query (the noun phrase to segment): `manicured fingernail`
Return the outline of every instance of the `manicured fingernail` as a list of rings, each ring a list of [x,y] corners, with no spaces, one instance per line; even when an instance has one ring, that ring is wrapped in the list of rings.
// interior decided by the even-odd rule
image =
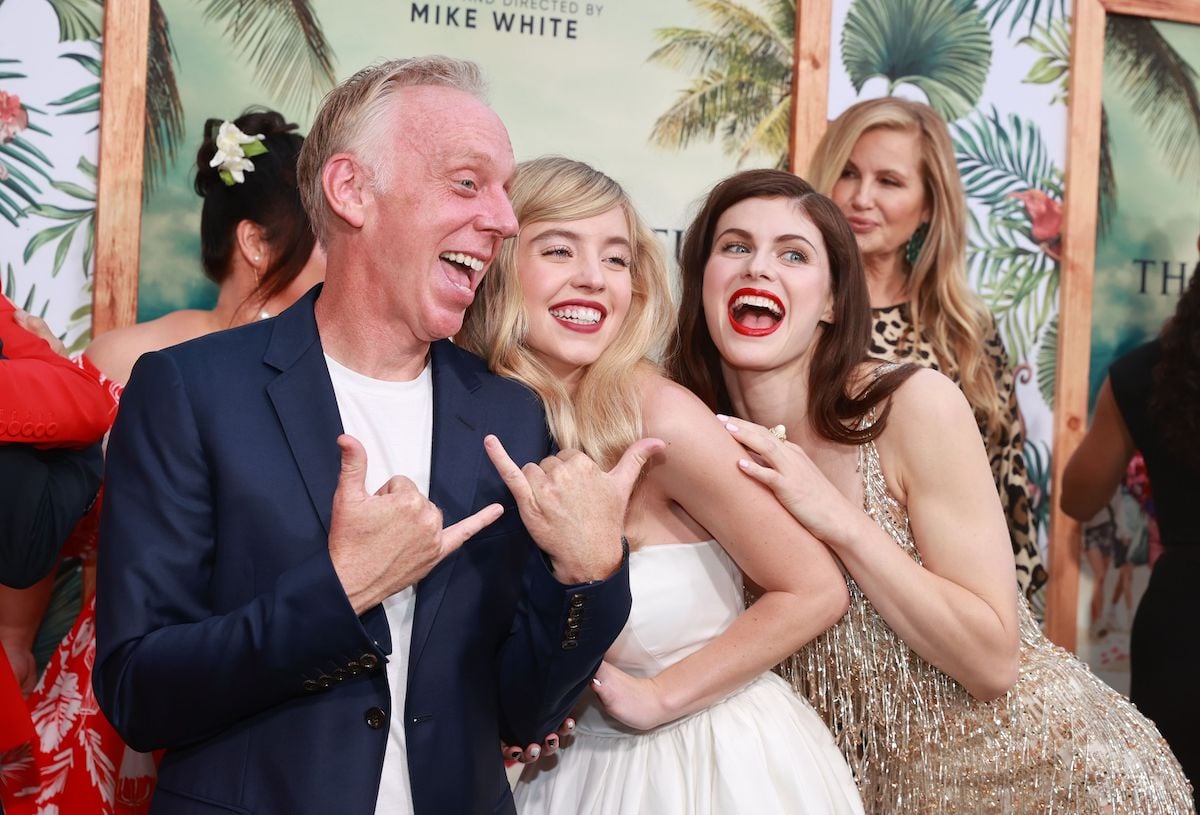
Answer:
[[[602,681],[595,677],[592,679],[592,683],[596,686],[602,686]]]
[[[725,415],[721,414],[716,414],[716,418],[720,421],[724,422],[728,421],[729,417]]]
[[[738,432],[738,427],[731,423],[727,423],[725,426],[726,429],[732,432]]]
[[[558,741],[556,737],[553,737],[546,739],[546,746],[549,748],[554,748],[558,746]]]
[[[744,468],[748,468],[752,462],[746,459],[739,459],[738,463],[740,467]]]
[[[537,758],[540,754],[540,748],[536,746],[529,748],[528,754],[532,758]]]
[[[575,722],[572,720],[567,720],[565,724],[567,729],[572,732],[575,728]]]
[[[518,758],[521,754],[521,749],[512,749],[509,753],[509,758],[514,760]]]

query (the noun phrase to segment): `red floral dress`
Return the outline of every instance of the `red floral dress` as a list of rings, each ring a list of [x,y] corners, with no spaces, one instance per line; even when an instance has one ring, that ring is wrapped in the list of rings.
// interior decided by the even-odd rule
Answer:
[[[148,812],[156,774],[157,756],[129,749],[99,709],[91,683],[96,650],[95,629],[95,597],[88,599],[70,633],[63,639],[26,705],[34,739],[32,745],[8,747],[12,757],[4,755],[6,738],[0,737],[0,777],[5,789],[3,812],[54,815],[143,815]],[[78,526],[64,548],[64,553],[87,558],[95,551],[100,500]],[[104,384],[115,405],[124,387],[108,379],[83,356],[79,364]],[[30,766],[35,766],[40,779],[32,780]],[[0,733],[9,733],[0,719]],[[10,772],[15,783],[7,782]]]

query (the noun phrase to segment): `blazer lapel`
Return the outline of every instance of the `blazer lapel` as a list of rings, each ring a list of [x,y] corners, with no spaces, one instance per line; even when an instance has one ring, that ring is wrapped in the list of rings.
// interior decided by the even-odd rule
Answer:
[[[480,386],[476,374],[463,364],[462,353],[447,341],[438,341],[431,346],[434,410],[429,499],[442,510],[445,526],[454,523],[470,514],[473,507],[479,471],[484,455],[483,446],[485,407],[473,392]],[[418,584],[411,645],[410,676],[421,655],[458,559],[457,552],[444,560]]]
[[[281,372],[266,388],[303,479],[311,502],[327,534],[329,530],[332,501],[340,469],[340,452],[335,441],[343,429],[333,389],[317,332],[313,309],[320,285],[276,319],[264,361]]]

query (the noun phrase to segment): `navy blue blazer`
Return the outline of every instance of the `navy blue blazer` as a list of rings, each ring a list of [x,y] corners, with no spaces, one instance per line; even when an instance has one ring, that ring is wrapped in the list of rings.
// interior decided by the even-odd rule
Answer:
[[[432,345],[434,412],[430,497],[450,524],[495,501],[506,505],[505,515],[444,560],[417,587],[405,711],[392,711],[384,668],[392,643],[382,606],[356,616],[334,572],[326,543],[340,462],[336,438],[343,429],[312,312],[319,286],[281,316],[142,356],[124,393],[108,449],[97,593],[97,654],[93,681],[100,707],[131,746],[140,750],[166,748],[151,812],[178,815],[228,813],[373,813],[391,719],[402,714],[416,813],[513,813],[499,748],[500,738],[517,745],[540,740],[563,720],[627,618],[630,601],[627,565],[603,583],[566,587],[555,580],[520,520],[513,499],[484,453],[483,436],[495,432],[517,463],[539,460],[553,450],[541,406],[527,388],[489,373],[481,360],[444,341]]]

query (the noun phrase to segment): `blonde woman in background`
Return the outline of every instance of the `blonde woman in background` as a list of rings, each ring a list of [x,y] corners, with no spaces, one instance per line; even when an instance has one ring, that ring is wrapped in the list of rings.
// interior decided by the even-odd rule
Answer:
[[[870,356],[891,361],[910,362],[942,372],[958,384],[974,411],[1006,517],[1015,560],[1017,583],[1037,610],[1043,605],[1039,590],[1047,582],[1030,511],[1029,483],[1024,456],[1024,431],[1014,386],[1014,376],[995,320],[979,296],[969,288],[966,275],[967,207],[950,135],[943,119],[927,105],[899,98],[887,97],[858,102],[832,122],[813,153],[811,179],[814,188],[832,198],[850,223],[864,259],[873,317]]]
[[[626,524],[633,602],[629,620],[576,712],[575,738],[569,748],[526,769],[514,792],[520,813],[606,814],[860,813],[862,809],[848,769],[816,712],[768,669],[837,620],[848,606],[845,585],[829,553],[779,505],[769,491],[741,476],[735,464],[742,451],[694,395],[663,377],[651,359],[671,333],[673,324],[664,252],[616,182],[585,164],[561,158],[544,158],[520,165],[510,194],[522,231],[505,246],[479,290],[456,343],[486,358],[494,371],[521,380],[544,400],[551,431],[561,448],[579,448],[606,467],[630,441],[649,434],[666,441],[666,451],[649,462],[631,500]],[[744,609],[742,571],[765,591],[750,610]]]

